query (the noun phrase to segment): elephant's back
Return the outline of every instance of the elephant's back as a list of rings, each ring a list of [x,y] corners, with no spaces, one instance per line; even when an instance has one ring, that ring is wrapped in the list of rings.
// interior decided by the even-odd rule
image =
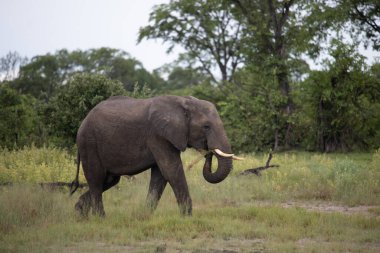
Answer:
[[[97,138],[107,138],[121,126],[127,127],[143,125],[148,119],[148,114],[150,103],[151,103],[149,99],[136,99],[124,96],[116,96],[103,101],[97,105],[91,110],[83,121],[78,131],[77,140],[86,134],[86,139]]]
[[[105,100],[100,103],[95,107],[93,109],[89,114],[92,114],[96,116],[107,115],[108,117],[137,118],[142,115],[143,115],[145,111],[149,108],[151,102],[150,99],[137,99],[125,96],[115,96]]]

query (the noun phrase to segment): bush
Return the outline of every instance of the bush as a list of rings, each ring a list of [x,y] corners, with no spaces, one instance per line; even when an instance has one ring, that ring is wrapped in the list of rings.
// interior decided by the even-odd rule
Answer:
[[[0,150],[0,183],[17,182],[21,183],[24,182],[32,183],[51,182],[71,182],[75,175],[75,165],[73,157],[68,154],[67,152],[57,148],[49,147],[44,147],[38,148],[32,145],[31,147],[25,147],[22,149],[10,151],[6,149]],[[82,170],[80,171],[81,181],[84,181]]]
[[[0,84],[0,147],[13,148],[23,146],[33,140],[35,129],[36,131],[37,115],[35,110],[36,102],[32,97],[20,94],[14,89],[4,84]]]
[[[51,127],[52,131],[52,135],[56,137],[58,144],[63,144],[66,146],[72,146],[75,142],[76,134],[81,122],[86,116],[88,112],[100,102],[112,96],[126,94],[122,84],[118,81],[111,80],[104,76],[96,74],[78,74],[73,76],[71,80],[59,90],[56,96],[52,100],[50,104],[46,110],[47,120]]]

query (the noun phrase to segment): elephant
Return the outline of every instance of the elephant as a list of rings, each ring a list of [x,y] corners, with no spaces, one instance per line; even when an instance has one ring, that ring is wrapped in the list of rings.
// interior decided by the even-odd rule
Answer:
[[[215,184],[224,180],[233,168],[232,159],[240,159],[233,154],[221,119],[214,105],[210,102],[192,97],[185,97],[166,95],[144,99],[137,99],[124,96],[115,96],[101,102],[92,109],[82,122],[77,133],[76,143],[78,148],[76,177],[71,185],[71,194],[75,193],[79,183],[78,176],[81,162],[89,190],[80,196],[75,208],[82,216],[87,216],[91,208],[94,215],[105,216],[102,198],[102,193],[114,186],[118,183],[122,175],[132,176],[149,169],[152,170],[147,198],[147,205],[154,211],[168,182],[175,194],[181,215],[192,215],[192,203],[180,155],[187,148],[193,148],[199,151],[206,151],[203,175],[206,181]],[[212,156],[217,156],[218,166],[215,172],[211,171]]]

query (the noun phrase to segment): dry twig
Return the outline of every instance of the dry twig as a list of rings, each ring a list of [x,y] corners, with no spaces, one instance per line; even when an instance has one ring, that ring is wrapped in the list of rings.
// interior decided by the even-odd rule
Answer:
[[[273,156],[271,152],[270,152],[265,166],[262,166],[245,170],[239,174],[241,175],[245,175],[254,174],[258,176],[261,176],[261,171],[264,170],[269,169],[267,168],[279,167],[279,165],[270,165],[270,162]]]

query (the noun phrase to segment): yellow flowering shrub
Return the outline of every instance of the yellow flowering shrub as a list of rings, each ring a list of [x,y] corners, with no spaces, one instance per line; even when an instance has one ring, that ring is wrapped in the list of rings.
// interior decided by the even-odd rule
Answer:
[[[34,146],[29,147],[24,147],[23,149],[10,151],[5,149],[0,150],[0,183],[13,182],[31,182],[35,183],[46,182],[69,182],[74,179],[76,171],[76,166],[74,157],[70,156],[66,151],[53,147],[44,147],[38,148]],[[82,181],[84,181],[83,173],[81,172],[80,176]]]

